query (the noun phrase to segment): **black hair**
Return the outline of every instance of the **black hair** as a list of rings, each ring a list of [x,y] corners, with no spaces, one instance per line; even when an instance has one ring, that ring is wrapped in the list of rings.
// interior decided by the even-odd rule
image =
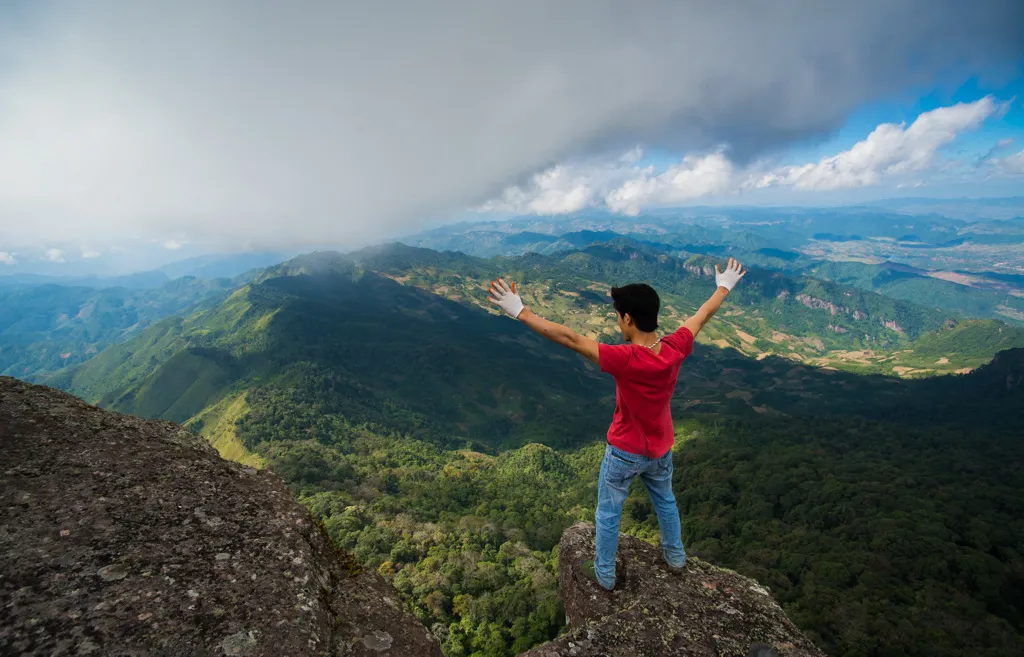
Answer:
[[[641,283],[636,283],[618,287],[613,287],[611,291],[614,307],[620,316],[629,314],[640,331],[647,332],[654,332],[658,327],[658,315],[660,308],[660,299],[657,293],[651,286]]]

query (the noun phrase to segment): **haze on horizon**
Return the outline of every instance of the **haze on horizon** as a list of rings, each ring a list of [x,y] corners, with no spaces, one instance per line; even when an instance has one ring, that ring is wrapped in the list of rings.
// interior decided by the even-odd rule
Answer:
[[[188,242],[212,249],[267,248],[363,242],[413,231],[427,221],[468,211],[552,214],[595,208],[631,215],[656,206],[727,201],[764,202],[868,198],[947,179],[994,196],[1022,180],[1020,72],[1024,56],[1024,4],[1011,0],[899,0],[835,3],[567,2],[388,4],[311,2],[277,3],[130,2],[77,3],[50,1],[6,4],[0,12],[0,268],[31,248],[54,263],[74,244],[83,258],[101,258],[115,245],[137,239],[173,249]],[[945,157],[953,144],[971,157]],[[981,134],[968,148],[958,140]]]

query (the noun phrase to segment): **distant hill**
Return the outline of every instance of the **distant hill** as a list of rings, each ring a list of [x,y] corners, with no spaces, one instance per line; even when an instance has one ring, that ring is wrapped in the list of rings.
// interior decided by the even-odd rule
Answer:
[[[407,244],[439,250],[454,250],[482,257],[523,255],[529,253],[551,255],[622,237],[685,258],[695,254],[719,257],[737,256],[749,265],[834,281],[965,317],[992,318],[1024,326],[1024,275],[1011,274],[1013,263],[1021,258],[1006,251],[1016,248],[1024,255],[1024,217],[971,222],[939,216],[915,217],[883,212],[871,207],[830,209],[772,208],[704,208],[629,220],[611,215],[564,218],[526,218],[504,222],[469,223],[440,228],[407,239]],[[987,271],[992,261],[984,258],[991,250],[994,261],[1003,261],[1010,270]],[[822,243],[831,244],[840,252],[808,255]],[[912,254],[919,262],[915,266],[901,261],[901,254]],[[963,270],[963,265],[978,259],[981,266]],[[949,252],[954,244],[963,251]]]
[[[969,220],[1002,219],[1024,216],[1024,195],[1014,197],[978,198],[951,198],[947,199],[925,198],[891,198],[863,204],[867,206],[881,207],[911,214],[937,214]]]
[[[280,252],[250,252],[246,253],[214,254],[198,256],[174,262],[159,268],[159,272],[172,279],[184,276],[192,276],[200,278],[231,278],[255,269],[261,269],[284,261],[288,258],[288,254]]]
[[[1024,327],[1024,297],[1016,296],[996,283],[986,284],[984,280],[968,285],[938,278],[923,270],[898,263],[868,264],[854,261],[840,262],[827,261],[808,266],[804,271],[809,275],[877,292],[893,298],[911,301],[918,304],[968,316],[995,318]]]
[[[69,277],[32,274],[17,274],[0,276],[0,287],[11,286],[28,287],[42,285],[57,285],[79,287],[87,287],[99,289],[121,287],[133,289],[145,289],[159,287],[166,283],[170,278],[165,273],[158,271],[148,271],[118,276],[103,277],[95,276]]]
[[[165,281],[160,287],[136,289],[125,287],[95,289],[90,287],[48,284],[0,286],[0,373],[36,380],[63,367],[86,361],[110,345],[132,336],[156,321],[195,306],[222,298],[236,283],[226,279],[208,280],[182,278],[174,281]]]

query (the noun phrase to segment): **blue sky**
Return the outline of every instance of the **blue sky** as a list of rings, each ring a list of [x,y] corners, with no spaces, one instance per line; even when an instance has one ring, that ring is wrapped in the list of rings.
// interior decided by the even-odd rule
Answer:
[[[1024,146],[1024,73],[1010,79],[984,83],[976,76],[954,88],[936,88],[921,92],[905,91],[898,97],[865,104],[851,113],[844,125],[832,134],[787,146],[775,155],[781,165],[795,165],[816,161],[846,150],[869,135],[878,126],[884,123],[911,124],[922,113],[960,103],[970,103],[989,95],[1006,104],[1005,112],[984,121],[978,129],[961,132],[953,142],[939,149],[938,157],[975,163],[984,157],[1003,157],[1020,151]],[[892,185],[880,185],[861,188],[851,192],[809,195],[805,194],[776,194],[770,201],[806,205],[853,202],[905,195],[951,197],[991,197],[1024,195],[1024,176],[993,176],[982,170],[964,179],[952,180],[933,171],[921,176],[922,186],[913,188],[898,188]],[[662,171],[677,163],[685,154],[656,149],[648,149],[638,164]],[[1024,61],[1017,70],[1024,71]],[[749,199],[755,205],[760,199]]]
[[[910,101],[893,99],[869,104],[860,108],[850,116],[845,126],[836,134],[822,143],[804,148],[795,146],[788,155],[791,160],[810,160],[846,149],[863,138],[880,123],[912,123],[921,113],[963,102],[969,103],[988,95],[1009,103],[1008,110],[1002,118],[987,120],[979,130],[966,132],[958,137],[951,149],[955,152],[962,149],[969,153],[980,154],[986,153],[1001,139],[1009,137],[1019,139],[1024,133],[1024,77],[1018,77],[1000,84],[983,84],[975,77],[951,91],[944,89],[936,89],[915,97]]]

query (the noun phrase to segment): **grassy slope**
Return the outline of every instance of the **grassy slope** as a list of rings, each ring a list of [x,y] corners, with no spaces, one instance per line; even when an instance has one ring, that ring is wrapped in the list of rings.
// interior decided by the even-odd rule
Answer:
[[[262,456],[250,452],[238,438],[236,425],[239,420],[247,415],[250,410],[244,393],[227,397],[208,407],[193,417],[185,426],[189,429],[203,435],[219,453],[223,458],[239,462],[257,468],[265,467],[265,460]]]

